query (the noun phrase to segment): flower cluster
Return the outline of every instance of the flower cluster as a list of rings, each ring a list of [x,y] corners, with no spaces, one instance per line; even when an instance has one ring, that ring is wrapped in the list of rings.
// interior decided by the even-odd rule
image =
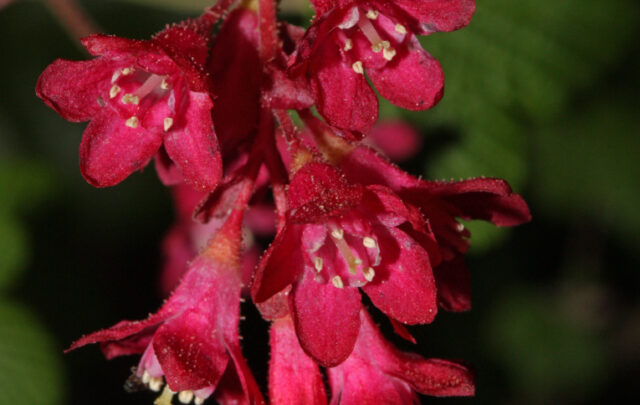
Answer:
[[[114,186],[153,160],[159,179],[173,190],[179,219],[164,240],[165,265],[162,276],[163,291],[173,291],[159,310],[143,321],[125,321],[78,339],[69,350],[97,342],[107,358],[138,353],[141,357],[127,386],[142,386],[161,393],[155,404],[168,405],[176,395],[180,402],[200,404],[212,396],[221,404],[265,404],[264,395],[243,357],[239,329],[240,303],[249,298],[271,324],[268,393],[271,404],[404,404],[418,401],[417,393],[435,396],[468,396],[474,393],[473,372],[461,362],[425,358],[396,349],[383,337],[362,302],[363,295],[386,316],[397,334],[416,343],[405,326],[431,324],[439,309],[462,311],[470,309],[470,276],[463,260],[471,234],[459,220],[483,219],[499,226],[512,226],[531,220],[526,202],[501,179],[479,178],[456,182],[426,181],[402,171],[385,156],[405,158],[414,152],[419,138],[403,123],[379,124],[377,93],[399,107],[422,111],[435,105],[443,95],[444,76],[439,62],[423,49],[415,36],[460,29],[469,23],[475,8],[475,0],[310,0],[317,14],[308,29],[277,21],[274,0],[243,2],[220,0],[200,17],[167,27],[149,40],[133,40],[97,34],[82,40],[94,59],[79,62],[58,60],[45,69],[37,84],[38,97],[69,121],[90,121],[80,143],[80,172],[95,187]],[[274,239],[262,256],[253,235]]]

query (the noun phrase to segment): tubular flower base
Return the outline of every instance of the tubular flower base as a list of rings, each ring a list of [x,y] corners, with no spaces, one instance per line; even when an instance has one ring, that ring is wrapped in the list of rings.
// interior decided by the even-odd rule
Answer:
[[[377,125],[379,94],[396,105],[413,111],[431,108],[443,97],[444,76],[441,66],[418,42],[417,35],[451,31],[467,26],[475,9],[475,0],[310,0],[317,14],[308,30],[278,21],[275,0],[219,0],[196,19],[169,26],[149,40],[134,40],[95,34],[82,40],[94,59],[76,62],[56,59],[39,77],[35,93],[50,107],[68,121],[90,121],[80,143],[80,172],[93,187],[114,186],[154,159],[159,181],[172,188],[177,220],[163,241],[162,291],[174,290],[158,311],[142,321],[125,321],[78,339],[69,350],[98,342],[107,359],[134,354],[142,356],[124,388],[131,391],[143,386],[159,393],[155,405],[170,405],[173,400],[200,405],[212,395],[219,404],[265,404],[263,395],[243,357],[239,327],[243,287],[249,287],[252,300],[264,319],[271,322],[268,396],[272,405],[403,404],[419,402],[418,394],[437,396],[472,396],[475,391],[472,372],[460,362],[425,358],[398,350],[386,341],[363,306],[361,292],[386,315],[396,334],[416,344],[405,325],[430,324],[440,308],[460,312],[471,308],[470,275],[464,261],[471,234],[459,220],[481,219],[499,226],[514,226],[532,219],[525,201],[502,179],[477,178],[456,182],[423,181],[403,171],[375,150],[397,160],[409,159],[423,146],[420,137],[402,121]],[[274,240],[261,256],[259,247],[266,237]],[[301,118],[298,127],[291,115]]]

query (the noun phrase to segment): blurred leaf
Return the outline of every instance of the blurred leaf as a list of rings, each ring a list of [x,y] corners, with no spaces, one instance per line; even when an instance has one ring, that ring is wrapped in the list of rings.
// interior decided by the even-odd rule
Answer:
[[[631,0],[569,0],[561,2],[546,0],[515,2],[508,0],[486,0],[478,3],[476,14],[470,26],[458,32],[437,34],[422,38],[423,47],[442,62],[447,82],[445,96],[441,103],[429,113],[405,114],[428,125],[448,125],[459,129],[462,138],[459,144],[443,153],[430,165],[431,175],[438,178],[486,176],[495,176],[507,179],[518,192],[527,176],[526,156],[527,132],[530,126],[552,120],[562,113],[573,90],[592,82],[602,70],[610,64],[630,42],[637,25],[638,3]]]
[[[16,279],[19,272],[24,267],[27,257],[27,237],[23,228],[7,215],[0,215],[0,290]]]
[[[607,371],[607,356],[603,341],[589,331],[582,329],[577,322],[572,322],[554,300],[554,296],[550,294],[539,294],[532,291],[520,290],[512,292],[495,303],[491,314],[485,325],[484,336],[495,360],[501,363],[513,386],[518,403],[547,403],[553,398],[580,397],[596,389],[599,382],[603,382]]]
[[[0,161],[0,194],[2,197],[0,200],[0,213],[20,209],[28,208],[40,202],[46,195],[52,191],[54,180],[52,175],[43,164],[32,161],[11,158],[9,159],[4,159]]]
[[[5,302],[0,302],[0,361],[0,390],[2,397],[2,403],[14,405],[56,405],[62,403],[63,383],[62,371],[59,361],[59,357],[56,353],[58,349],[52,343],[48,334],[34,317],[26,310],[16,305]]]
[[[215,0],[111,0],[111,2],[124,2],[156,7],[178,10],[187,11],[202,12],[206,8],[215,4]]]
[[[536,203],[549,216],[565,222],[568,217],[578,221],[593,220],[619,233],[623,241],[636,252],[640,242],[640,191],[639,187],[640,167],[637,160],[640,155],[640,127],[637,97],[631,89],[627,95],[617,90],[608,97],[600,98],[579,114],[557,126],[541,130],[535,139],[533,190]]]

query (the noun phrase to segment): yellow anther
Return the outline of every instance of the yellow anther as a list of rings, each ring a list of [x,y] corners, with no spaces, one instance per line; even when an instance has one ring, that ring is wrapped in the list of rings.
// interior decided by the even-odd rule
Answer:
[[[109,95],[111,99],[115,98],[117,94],[121,91],[121,88],[117,85],[114,84],[111,88],[109,92]]]
[[[131,94],[126,94],[122,97],[121,101],[125,104],[131,103],[136,105],[139,104],[140,100],[139,96]]]
[[[151,378],[148,372],[145,370],[143,373],[143,374],[141,379],[144,384],[148,384],[149,383]]]
[[[122,75],[126,76],[131,74],[133,73],[135,69],[132,67],[128,67],[121,70],[122,74]]]
[[[125,125],[131,128],[137,128],[139,124],[139,120],[137,117],[133,116],[126,120]]]
[[[162,377],[151,377],[149,381],[149,389],[155,392],[159,392],[162,387],[163,383],[163,381]]]
[[[369,282],[371,282],[373,279],[375,275],[375,272],[373,268],[372,267],[368,267],[362,271],[365,279]]]
[[[351,65],[355,73],[362,74],[364,73],[364,70],[363,65],[361,61],[357,61]]]
[[[193,399],[194,395],[193,391],[189,390],[187,390],[179,392],[178,397],[179,401],[182,403],[186,404],[190,403]]]
[[[331,236],[339,240],[343,239],[344,235],[344,230],[342,229],[335,229],[331,231]]]
[[[372,20],[376,20],[378,18],[379,12],[376,10],[371,9],[367,11],[366,16],[368,18]]]
[[[464,231],[465,228],[463,224],[459,223],[456,223],[455,227],[458,232],[460,232]]]
[[[322,270],[323,266],[323,259],[320,257],[315,257],[314,261],[314,265],[315,269],[319,272]]]
[[[166,79],[167,78],[163,78],[161,83],[160,85],[161,89],[166,90],[170,89],[169,88],[169,84]]]
[[[353,47],[353,42],[350,38],[345,41],[345,42],[343,50],[346,51],[348,51],[352,49]]]
[[[401,24],[396,24],[394,28],[396,32],[403,35],[407,33],[407,31],[405,27]]]
[[[364,237],[362,242],[365,247],[373,249],[374,247],[375,249],[377,245],[375,240],[373,238],[369,237]]]
[[[331,280],[334,287],[341,289],[344,288],[344,284],[343,281],[339,275],[335,275]]]
[[[385,48],[383,51],[383,56],[387,61],[391,61],[394,57],[396,54],[396,50],[390,47],[389,48]]]
[[[204,403],[205,399],[205,398],[198,397],[196,396],[194,400],[194,404],[197,405],[202,405]]]
[[[174,121],[173,118],[169,117],[165,117],[167,118],[164,118],[163,123],[164,131],[168,131],[173,125]]]

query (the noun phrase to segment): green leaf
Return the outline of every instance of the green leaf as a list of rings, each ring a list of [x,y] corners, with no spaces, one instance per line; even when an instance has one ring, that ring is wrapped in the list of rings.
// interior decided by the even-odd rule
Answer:
[[[593,82],[597,77],[629,44],[636,28],[639,11],[637,2],[629,0],[614,0],[610,1],[584,0],[514,2],[509,0],[486,0],[478,3],[476,13],[469,27],[455,33],[440,33],[422,38],[423,47],[441,61],[446,76],[446,88],[444,100],[430,112],[405,114],[413,119],[431,127],[446,125],[456,129],[461,137],[460,142],[430,163],[430,175],[440,178],[486,176],[505,177],[518,192],[527,178],[526,146],[531,127],[555,119],[565,111],[567,101],[575,90]]]
[[[16,279],[21,269],[22,270],[27,259],[27,236],[22,226],[15,221],[9,216],[0,214],[0,291]]]
[[[15,405],[55,405],[62,404],[64,388],[63,372],[60,362],[60,349],[53,344],[50,337],[39,321],[32,316],[30,312],[14,304],[0,301],[0,367],[0,391],[2,399],[1,403]]]
[[[54,178],[51,172],[41,163],[22,159],[13,158],[5,159],[0,160],[0,196],[0,213],[5,213],[16,210],[28,209],[41,202],[46,195],[53,191]]]

